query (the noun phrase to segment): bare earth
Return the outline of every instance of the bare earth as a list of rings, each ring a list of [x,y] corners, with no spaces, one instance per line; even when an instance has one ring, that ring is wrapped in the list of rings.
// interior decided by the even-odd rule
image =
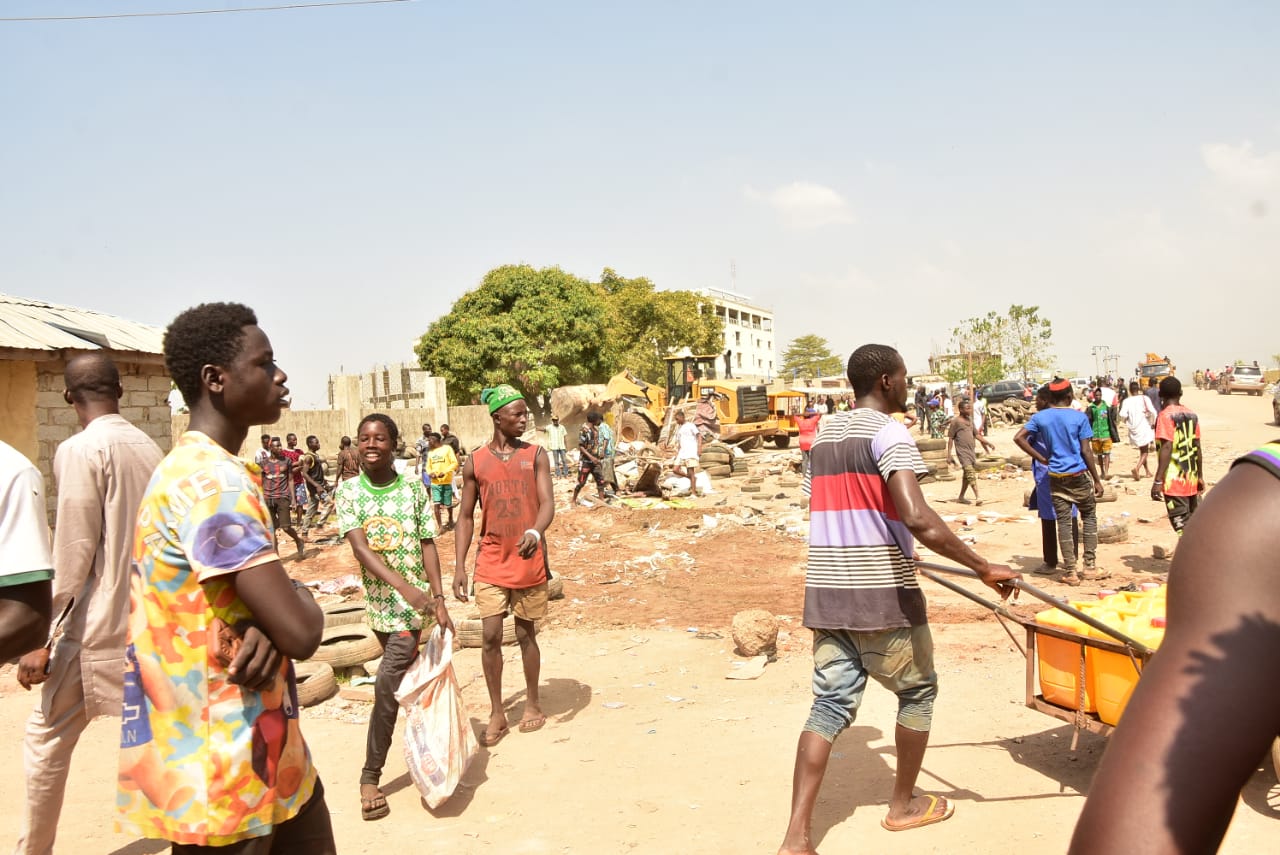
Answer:
[[[750,453],[751,475],[764,475],[761,492],[739,493],[745,478],[721,480],[695,511],[567,507],[568,484],[557,483],[558,517],[549,534],[554,569],[566,579],[566,599],[556,602],[542,633],[544,707],[550,722],[540,733],[512,733],[496,747],[481,751],[454,797],[436,812],[426,810],[407,775],[397,737],[383,781],[393,813],[381,822],[361,822],[356,789],[365,738],[366,704],[335,698],[303,713],[308,741],[327,790],[341,853],[386,853],[429,842],[431,849],[459,853],[774,852],[786,826],[794,745],[810,704],[809,634],[798,624],[803,595],[804,515],[793,475],[768,475],[798,451]],[[1064,851],[1106,742],[1085,732],[1072,753],[1072,728],[1023,706],[1025,663],[989,613],[926,581],[942,688],[919,788],[957,801],[956,817],[946,823],[898,835],[880,829],[894,769],[893,698],[872,684],[857,723],[838,740],[815,818],[815,836],[823,852],[1055,853]],[[90,726],[77,751],[60,831],[61,851],[121,855],[165,851],[165,846],[112,833],[118,722],[101,719]],[[1029,570],[1039,563],[1039,527],[1034,521],[968,522],[980,510],[1027,517],[1019,505],[1030,478],[1022,472],[980,482],[986,503],[981,509],[953,504],[959,480],[925,485],[926,495],[985,556]],[[1169,562],[1151,558],[1151,544],[1174,545],[1162,508],[1148,499],[1149,481],[1132,482],[1123,476],[1117,502],[1099,506],[1101,517],[1129,515],[1130,542],[1100,547],[1100,564],[1116,574],[1106,585],[1163,578]],[[1202,416],[1208,478],[1217,481],[1235,456],[1277,435],[1266,399],[1189,391],[1184,401]],[[33,698],[21,690],[9,668],[0,669],[0,731],[8,735],[0,762],[10,772],[0,780],[0,847],[16,835],[22,796],[21,732]],[[1269,764],[1260,767],[1244,794],[1222,851],[1236,853],[1273,852],[1280,827],[1280,787]],[[779,658],[755,681],[725,680],[737,661],[728,627],[735,611],[765,608],[784,618]],[[488,714],[477,649],[459,650],[454,662],[473,725],[482,729]],[[301,579],[330,579],[356,570],[349,549],[333,545],[288,569]],[[523,698],[518,649],[510,647],[505,677],[508,717],[518,720]],[[1127,474],[1136,452],[1120,443],[1113,469]],[[452,573],[452,533],[439,540],[446,579]],[[994,437],[1001,454],[1016,453],[1007,429]],[[761,512],[743,521],[744,504]]]

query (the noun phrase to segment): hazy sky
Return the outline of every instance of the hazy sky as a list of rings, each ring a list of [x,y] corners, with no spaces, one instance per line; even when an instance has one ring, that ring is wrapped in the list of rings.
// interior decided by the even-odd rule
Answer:
[[[504,263],[552,264],[593,279],[607,266],[668,288],[730,287],[775,310],[778,348],[799,334],[820,333],[843,355],[868,340],[897,344],[914,370],[962,317],[1034,303],[1053,321],[1060,368],[1091,373],[1093,345],[1109,345],[1126,373],[1145,350],[1166,351],[1183,370],[1280,352],[1280,3],[1186,3],[499,3],[422,1],[389,5],[249,14],[0,25],[0,291],[107,311],[160,326],[197,301],[235,299],[255,306],[294,387],[296,407],[322,404],[326,375],[411,358],[412,342],[490,269]],[[235,6],[221,0],[3,0],[0,17]]]

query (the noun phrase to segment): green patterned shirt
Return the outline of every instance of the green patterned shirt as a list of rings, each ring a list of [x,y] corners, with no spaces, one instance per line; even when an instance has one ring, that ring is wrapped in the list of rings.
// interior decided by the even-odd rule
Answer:
[[[335,503],[339,531],[344,537],[350,530],[362,529],[371,548],[380,555],[388,568],[422,591],[431,592],[422,563],[421,541],[434,539],[436,532],[428,493],[419,479],[399,475],[388,485],[379,487],[372,484],[362,471],[359,477],[342,482],[337,489]],[[367,614],[370,626],[376,631],[389,632],[423,628],[423,619],[393,587],[379,579],[362,566],[362,580],[365,588]]]

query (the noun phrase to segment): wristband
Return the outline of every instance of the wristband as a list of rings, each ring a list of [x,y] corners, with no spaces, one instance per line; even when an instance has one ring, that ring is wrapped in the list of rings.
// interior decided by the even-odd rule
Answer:
[[[434,594],[432,598],[440,600],[444,600],[446,599],[445,595],[441,594]]]
[[[525,531],[525,534],[529,534],[533,535],[538,542],[541,542],[542,536],[540,532],[535,528],[530,528]]]

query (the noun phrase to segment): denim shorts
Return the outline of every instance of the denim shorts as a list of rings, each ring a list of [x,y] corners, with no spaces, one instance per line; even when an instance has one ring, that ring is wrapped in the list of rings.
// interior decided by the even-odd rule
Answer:
[[[926,732],[930,730],[933,706],[937,693],[937,675],[934,668],[932,636],[927,623],[919,626],[866,632],[828,629],[814,629],[813,705],[804,729],[832,741],[854,721],[869,676],[897,695],[899,703],[897,723],[911,730]]]

